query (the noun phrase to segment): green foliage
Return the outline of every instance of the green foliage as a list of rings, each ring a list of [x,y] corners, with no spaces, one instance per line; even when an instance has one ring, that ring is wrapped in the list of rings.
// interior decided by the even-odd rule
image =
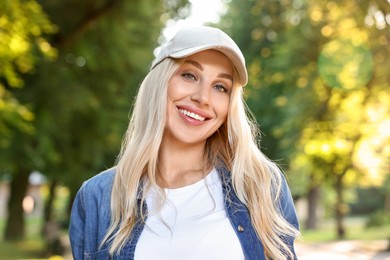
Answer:
[[[34,72],[35,65],[39,63],[39,59],[51,59],[56,57],[56,51],[46,39],[47,35],[55,33],[57,28],[51,23],[39,4],[33,0],[28,1],[10,0],[0,2],[0,9],[2,12],[0,18],[0,150],[8,150],[12,145],[12,141],[15,137],[15,131],[24,133],[26,135],[32,135],[35,130],[32,124],[34,117],[30,107],[20,102],[12,93],[12,88],[19,88],[24,85],[23,74]],[[13,167],[13,163],[3,156],[0,160],[2,167],[1,171],[5,170],[10,171]]]
[[[320,75],[325,84],[332,87],[336,87],[345,89],[349,89],[359,88],[366,85],[369,80],[371,79],[373,70],[373,59],[370,51],[362,45],[356,45],[347,40],[340,40],[338,39],[325,44],[320,54],[318,62],[319,72]]]
[[[355,189],[356,196],[349,204],[350,209],[350,213],[356,215],[366,215],[380,210],[384,211],[385,197],[385,192],[383,188],[379,187],[359,187]]]
[[[390,149],[390,106],[390,95],[388,90],[390,65],[387,58],[390,54],[389,33],[390,23],[384,18],[390,14],[390,4],[380,4],[376,1],[344,1],[340,4],[336,1],[246,1],[232,0],[227,13],[223,18],[220,24],[236,39],[246,58],[249,76],[249,84],[245,89],[248,104],[260,124],[264,137],[262,141],[262,150],[272,159],[281,164],[286,171],[295,197],[305,197],[312,188],[328,186],[335,189],[334,209],[340,225],[346,210],[346,203],[345,189],[358,185],[382,185],[386,174]]]
[[[119,151],[121,140],[127,126],[129,112],[134,95],[142,79],[149,69],[160,32],[166,20],[172,18],[176,12],[185,7],[186,2],[182,0],[159,1],[151,0],[139,0],[125,1],[121,0],[83,1],[74,0],[66,1],[18,1],[1,2],[6,12],[0,19],[0,37],[10,38],[6,43],[0,42],[0,64],[6,63],[16,73],[0,72],[0,172],[7,172],[14,176],[24,172],[35,170],[42,172],[49,180],[56,180],[68,186],[72,197],[83,181],[102,170],[112,166]],[[25,88],[15,88],[23,82]]]
[[[381,211],[377,211],[369,215],[368,219],[367,217],[366,225],[365,223],[366,228],[381,227],[382,227],[386,225],[390,225],[390,214],[387,212]]]
[[[52,157],[43,171],[53,178],[60,178],[73,189],[77,189],[82,181],[100,171],[112,166],[119,151],[120,143],[128,122],[128,116],[133,97],[153,58],[153,52],[165,18],[159,18],[165,14],[162,1],[158,4],[154,1],[124,1],[88,2],[71,1],[66,4],[59,2],[42,3],[48,14],[61,29],[52,41],[59,51],[58,60],[53,63],[41,63],[37,69],[38,73],[28,79],[30,84],[34,85],[33,91],[21,93],[20,99],[26,98],[25,103],[34,102],[37,117],[36,124],[38,133],[47,133],[48,142],[42,139],[41,144],[47,144],[44,150],[49,151]],[[68,13],[78,13],[74,16],[69,16]]]
[[[25,73],[32,72],[39,56],[38,52],[43,55],[49,57],[55,56],[55,51],[44,37],[48,34],[52,34],[56,31],[56,27],[51,23],[39,4],[33,0],[26,1],[16,0],[5,0],[0,3],[0,10],[2,10],[2,14],[0,18],[0,78],[5,79],[5,84],[14,87],[20,87],[24,83],[19,73]],[[5,86],[0,85],[0,90]]]
[[[250,82],[246,89],[249,106],[256,116],[265,135],[262,146],[265,153],[275,160],[284,159],[285,170],[301,174],[310,174],[314,172],[317,177],[311,178],[318,183],[337,174],[344,174],[348,171],[347,183],[353,183],[359,174],[370,174],[357,161],[362,148],[362,142],[370,142],[369,150],[384,149],[389,145],[389,134],[381,134],[382,146],[375,148],[369,140],[373,135],[378,138],[379,124],[387,124],[386,119],[390,114],[387,104],[389,95],[384,93],[387,88],[385,82],[390,79],[382,73],[390,68],[388,63],[383,62],[384,53],[389,54],[390,50],[386,36],[389,26],[385,24],[382,32],[373,25],[364,24],[373,13],[369,13],[369,7],[373,10],[379,7],[375,1],[358,4],[354,1],[348,1],[340,5],[332,1],[295,1],[293,6],[283,1],[276,2],[252,1],[231,1],[228,12],[221,22],[243,49],[249,69]],[[321,76],[322,65],[317,62],[324,62],[324,50],[328,51],[328,60],[351,61],[346,54],[356,57],[356,63],[335,64],[327,67],[335,70],[326,72],[327,77],[340,80],[358,80],[358,76],[364,76],[361,81],[364,86],[349,92],[342,89],[332,89]],[[381,6],[380,12],[385,15],[390,13],[390,6]],[[369,111],[377,111],[377,118],[372,117]],[[331,43],[345,43],[338,45],[338,52]],[[247,14],[244,19],[240,19],[242,13]],[[354,51],[361,55],[350,54]],[[377,70],[372,74],[372,67]],[[381,100],[377,99],[382,94]],[[385,160],[385,155],[380,160]]]
[[[113,164],[128,120],[128,115],[134,94],[153,59],[153,50],[157,44],[157,39],[166,19],[172,17],[175,11],[183,7],[184,1],[157,2],[150,0],[145,1],[42,1],[38,3],[31,1],[8,1],[4,2],[6,13],[4,27],[10,42],[15,38],[20,40],[25,46],[30,46],[13,59],[8,56],[9,49],[0,49],[1,61],[7,62],[20,71],[20,80],[25,82],[26,88],[13,90],[1,88],[0,119],[1,140],[0,160],[11,163],[8,171],[14,172],[15,160],[25,160],[27,168],[40,170],[49,176],[61,179],[76,187],[88,176]],[[30,70],[20,70],[18,58],[27,59]],[[34,49],[40,50],[54,59],[47,59]],[[21,24],[17,31],[14,24]],[[50,24],[49,19],[56,25]]]

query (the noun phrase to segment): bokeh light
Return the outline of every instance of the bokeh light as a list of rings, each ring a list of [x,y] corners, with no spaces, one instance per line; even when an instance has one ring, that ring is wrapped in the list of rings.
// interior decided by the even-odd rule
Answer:
[[[336,39],[324,45],[320,54],[318,62],[318,70],[321,78],[327,86],[337,88],[348,90],[359,88],[365,86],[371,78],[373,71],[373,58],[371,52],[363,45],[354,45],[350,40]]]

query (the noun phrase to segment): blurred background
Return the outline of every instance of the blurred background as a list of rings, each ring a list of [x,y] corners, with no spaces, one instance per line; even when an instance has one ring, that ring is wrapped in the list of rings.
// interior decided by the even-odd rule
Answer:
[[[246,58],[250,81],[245,89],[246,101],[262,129],[262,151],[284,169],[295,201],[302,229],[302,238],[297,241],[297,252],[301,259],[309,259],[322,250],[338,259],[386,259],[385,253],[390,247],[390,0],[347,0],[343,1],[275,0],[192,0],[93,0],[78,1],[6,0],[0,2],[0,254],[2,259],[70,259],[67,230],[73,198],[83,181],[114,164],[128,120],[134,96],[158,49],[179,27],[189,24],[211,24],[225,30],[240,46]]]

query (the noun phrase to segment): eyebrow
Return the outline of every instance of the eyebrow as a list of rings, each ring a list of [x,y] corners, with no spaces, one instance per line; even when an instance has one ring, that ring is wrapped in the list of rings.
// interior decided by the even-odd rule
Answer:
[[[192,65],[199,69],[199,70],[203,71],[204,69],[204,67],[199,63],[193,60],[185,60],[184,63],[187,63]],[[231,81],[232,83],[233,81],[233,77],[230,75],[225,73],[222,73],[218,74],[218,77],[227,79]]]

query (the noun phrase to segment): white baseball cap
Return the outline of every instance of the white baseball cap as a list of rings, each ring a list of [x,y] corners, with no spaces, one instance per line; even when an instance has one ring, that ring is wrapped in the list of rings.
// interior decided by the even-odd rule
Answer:
[[[165,59],[168,57],[175,58],[184,58],[199,52],[202,51],[211,49],[220,51],[230,59],[239,76],[239,83],[244,87],[248,81],[248,76],[245,64],[245,60],[241,51],[235,42],[225,33],[221,29],[205,26],[198,26],[196,27],[186,27],[179,30],[176,34],[169,42],[162,46],[160,52],[153,62],[151,68],[152,69]]]

